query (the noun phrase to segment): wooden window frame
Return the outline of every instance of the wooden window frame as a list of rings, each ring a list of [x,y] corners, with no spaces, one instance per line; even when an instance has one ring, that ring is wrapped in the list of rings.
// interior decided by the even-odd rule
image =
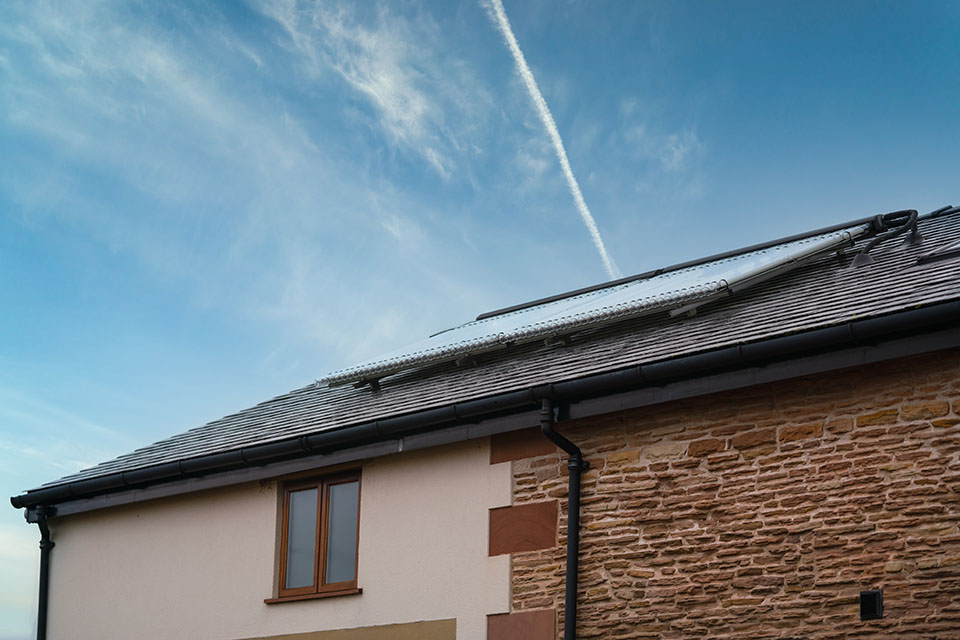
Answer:
[[[359,593],[362,591],[357,587],[357,575],[359,559],[359,533],[361,478],[361,471],[357,470],[301,480],[291,481],[282,485],[282,502],[280,536],[280,564],[277,597],[265,600],[269,603]],[[355,554],[354,580],[331,583],[325,583],[328,527],[328,512],[330,487],[355,481],[358,483],[358,492],[356,538],[357,550]],[[289,524],[291,492],[317,488],[317,522],[315,527],[314,572],[313,584],[304,587],[286,588],[288,532]]]

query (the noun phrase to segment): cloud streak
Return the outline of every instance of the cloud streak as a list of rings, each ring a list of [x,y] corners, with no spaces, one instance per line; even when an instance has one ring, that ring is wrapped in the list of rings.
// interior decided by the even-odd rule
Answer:
[[[256,2],[253,6],[266,17],[275,22],[286,36],[281,44],[300,58],[298,67],[311,83],[323,83],[330,74],[338,77],[369,105],[380,128],[394,147],[414,152],[446,181],[462,169],[461,164],[476,140],[483,139],[475,131],[488,117],[492,103],[469,64],[453,55],[435,56],[437,49],[446,49],[441,30],[428,14],[402,16],[380,6],[373,17],[362,21],[358,7],[325,2],[289,0],[285,2]]]
[[[8,197],[28,212],[34,227],[65,223],[136,262],[160,286],[181,286],[199,308],[223,308],[284,327],[278,334],[309,340],[327,354],[353,352],[357,320],[376,312],[354,300],[347,311],[325,315],[329,300],[351,293],[339,267],[352,261],[356,236],[377,247],[365,261],[390,260],[401,243],[422,239],[411,217],[423,211],[407,193],[394,194],[387,208],[377,203],[382,184],[369,176],[370,156],[346,158],[336,150],[345,140],[329,132],[342,118],[318,124],[301,104],[314,96],[297,75],[298,92],[280,93],[266,80],[297,65],[284,51],[242,35],[215,16],[188,14],[182,36],[167,37],[152,15],[132,18],[112,3],[63,6],[40,4],[22,6],[13,21],[0,24],[0,51],[11,60],[9,72],[0,71],[6,99],[0,101],[0,136],[11,130],[31,143],[0,159],[0,202]],[[58,162],[42,162],[45,148],[56,148]],[[0,419],[9,410],[0,387]]]
[[[553,117],[520,48],[509,22],[501,0],[487,0],[487,7],[492,18],[503,36],[514,59],[518,71],[529,93],[540,118],[550,138],[574,202],[600,256],[606,271],[611,279],[618,279],[622,275],[607,250],[595,221],[586,203],[567,156],[564,145]]]

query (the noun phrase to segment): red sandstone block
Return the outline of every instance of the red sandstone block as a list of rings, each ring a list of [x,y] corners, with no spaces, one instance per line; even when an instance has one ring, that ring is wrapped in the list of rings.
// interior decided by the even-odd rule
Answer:
[[[768,456],[776,451],[776,445],[767,445],[769,446],[757,447],[753,447],[745,449],[741,452],[744,458],[750,460],[763,456]]]
[[[823,423],[810,423],[812,424],[799,425],[780,428],[778,438],[781,443],[794,441],[809,438],[818,437],[822,435],[823,431]]]
[[[864,426],[885,425],[896,424],[898,417],[898,409],[887,409],[881,411],[857,416],[856,423],[858,427]]]
[[[725,447],[725,441],[718,439],[706,439],[702,440],[696,440],[689,443],[687,451],[687,455],[693,457],[701,457],[711,453],[723,451]]]
[[[947,428],[955,426],[960,424],[960,418],[944,418],[931,421],[932,425],[939,428]],[[955,411],[960,411],[960,402],[955,403]]]
[[[746,449],[752,447],[768,444],[772,444],[776,443],[776,430],[771,428],[757,431],[748,432],[732,438],[731,443],[734,448],[741,449]]]
[[[933,402],[921,404],[907,405],[902,406],[900,414],[902,419],[907,420],[921,420],[945,416],[949,414],[950,410],[949,402],[944,401],[939,402]]]
[[[508,553],[539,550],[557,546],[557,523],[559,506],[557,501],[551,501],[491,509],[489,513],[489,555],[493,556]]]

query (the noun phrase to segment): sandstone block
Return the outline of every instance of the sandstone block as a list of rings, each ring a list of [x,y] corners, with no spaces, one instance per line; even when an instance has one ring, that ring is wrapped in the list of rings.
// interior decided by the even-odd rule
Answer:
[[[810,424],[782,427],[780,429],[778,438],[781,443],[816,437],[820,437],[823,432],[823,423],[812,423]]]
[[[762,445],[776,443],[776,430],[772,428],[745,433],[734,437],[731,442],[734,448],[741,449],[745,449]]]
[[[900,414],[903,420],[922,420],[945,416],[949,414],[950,410],[949,403],[945,401],[920,404],[907,405],[901,406]]]
[[[896,423],[898,418],[898,409],[888,409],[880,411],[861,415],[857,417],[856,421],[857,427],[867,426],[884,425],[888,425]]]
[[[687,451],[687,455],[693,457],[701,457],[711,453],[723,451],[725,447],[725,442],[720,439],[712,439],[696,440],[689,443]]]
[[[678,458],[683,456],[686,451],[687,445],[683,442],[662,442],[642,447],[641,451],[643,456],[652,460],[657,460],[669,458]]]
[[[638,450],[629,450],[627,451],[622,451],[612,452],[606,455],[606,464],[611,465],[636,462],[638,459]]]
[[[846,433],[852,431],[854,424],[853,420],[849,418],[841,418],[826,422],[826,427],[831,433],[838,434]]]
[[[748,460],[763,456],[773,454],[776,450],[776,446],[768,446],[764,447],[755,447],[747,449],[742,452],[743,457]]]

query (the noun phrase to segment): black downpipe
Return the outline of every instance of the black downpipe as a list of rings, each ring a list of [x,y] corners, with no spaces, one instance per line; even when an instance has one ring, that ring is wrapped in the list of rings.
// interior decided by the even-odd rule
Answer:
[[[554,410],[552,401],[545,397],[541,403],[540,419],[542,434],[570,455],[568,462],[569,477],[565,593],[564,640],[575,640],[576,636],[579,553],[580,502],[581,475],[583,470],[589,468],[589,463],[583,460],[582,452],[576,445],[554,430]]]
[[[52,508],[40,504],[36,508],[37,523],[41,534],[40,551],[38,611],[36,640],[46,640],[47,632],[48,591],[49,579],[49,561],[50,551],[55,545],[51,538],[46,515],[53,515]]]

